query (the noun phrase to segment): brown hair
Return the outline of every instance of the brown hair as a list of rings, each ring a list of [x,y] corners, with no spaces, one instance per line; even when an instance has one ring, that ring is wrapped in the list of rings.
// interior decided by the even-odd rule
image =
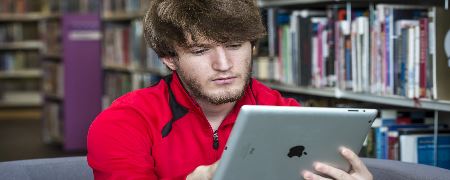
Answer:
[[[186,48],[196,44],[200,39],[205,38],[214,42],[223,43],[237,41],[249,41],[253,43],[260,38],[264,36],[266,32],[261,19],[260,13],[255,0],[151,0],[150,5],[143,20],[144,24],[144,35],[148,45],[153,48],[160,57],[176,56],[175,45]]]

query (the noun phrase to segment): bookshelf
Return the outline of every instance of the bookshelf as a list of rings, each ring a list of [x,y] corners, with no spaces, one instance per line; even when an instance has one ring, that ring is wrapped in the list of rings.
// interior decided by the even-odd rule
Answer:
[[[103,104],[103,108],[108,107],[112,102],[115,99],[127,92],[148,86],[152,83],[156,81],[161,77],[169,73],[153,51],[145,45],[143,34],[143,27],[141,19],[144,15],[147,2],[142,0],[122,0],[116,1],[108,0],[104,0],[102,6],[103,41],[102,44],[102,63],[104,78]]]
[[[40,29],[43,19],[50,17],[52,15],[42,13],[41,5],[41,1],[2,1],[0,11],[0,118],[5,119],[40,119],[42,115],[40,109],[43,105],[40,92],[43,73],[41,67],[40,53],[44,47],[40,34]]]
[[[37,70],[24,70],[8,71],[0,72],[0,79],[15,79],[24,78],[37,79],[42,78],[42,71],[39,69],[35,69]]]
[[[262,80],[271,88],[309,98],[313,96],[317,98],[361,102],[380,107],[380,116],[368,138],[367,154],[372,157],[400,160],[401,150],[393,148],[395,144],[399,144],[400,135],[409,136],[401,133],[407,125],[418,123],[431,129],[428,134],[433,140],[433,155],[429,161],[430,165],[440,165],[445,158],[438,155],[438,151],[448,151],[439,143],[447,134],[440,134],[442,127],[450,125],[450,84],[447,79],[450,75],[450,67],[447,63],[447,55],[444,54],[443,41],[445,33],[450,30],[448,1],[385,1],[381,0],[371,1],[363,1],[345,0],[341,1],[319,0],[259,0],[258,3],[267,16],[268,43],[262,46],[267,52],[254,60],[254,76]],[[389,129],[397,126],[401,126],[399,130]]]
[[[36,21],[40,21],[44,19],[50,19],[57,18],[61,15],[57,13],[50,14],[48,13],[35,12],[37,13],[33,13],[15,14],[0,14],[0,21],[5,22],[25,22]]]
[[[327,88],[321,89],[306,87],[301,87],[289,85],[284,85],[277,83],[271,83],[265,82],[266,85],[274,89],[285,92],[302,94],[309,95],[332,98],[341,99],[345,99],[366,102],[371,103],[382,104],[400,107],[411,108],[415,108],[436,111],[450,112],[450,101],[430,100],[425,99],[421,100],[414,100],[399,96],[386,96],[366,94],[357,93],[345,91],[341,91],[335,88]]]
[[[37,40],[30,40],[28,41],[24,41],[8,42],[0,44],[0,50],[40,50],[43,46],[42,42]]]
[[[43,106],[41,110],[43,114],[42,123],[43,141],[47,144],[54,144],[61,145],[65,151],[82,151],[86,149],[86,137],[89,125],[95,117],[101,110],[101,70],[100,61],[101,57],[100,44],[100,24],[99,1],[93,1],[67,0],[62,1],[56,0],[44,0],[42,7],[43,18],[40,27],[43,47],[41,51],[40,57],[42,61],[42,73],[43,71],[41,97],[42,95]]]
[[[412,0],[408,1],[400,0],[258,0],[258,5],[263,8],[278,7],[301,6],[307,6],[312,4],[316,5],[320,5],[323,7],[324,4],[351,3],[376,3],[407,4],[412,4],[429,5],[433,5],[445,7],[448,7],[448,0],[432,0],[428,1]]]

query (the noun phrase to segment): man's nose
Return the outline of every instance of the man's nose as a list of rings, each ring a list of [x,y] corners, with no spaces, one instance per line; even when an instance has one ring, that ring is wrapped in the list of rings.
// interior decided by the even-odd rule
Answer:
[[[215,57],[214,57],[212,66],[213,68],[214,69],[218,71],[226,71],[230,70],[233,66],[232,62],[228,56],[227,55],[225,47],[221,46],[217,46],[215,49]]]

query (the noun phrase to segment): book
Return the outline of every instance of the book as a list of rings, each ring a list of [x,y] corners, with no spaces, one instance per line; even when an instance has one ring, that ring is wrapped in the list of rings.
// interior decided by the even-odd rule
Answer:
[[[60,63],[56,63],[49,61],[47,61],[43,63],[43,82],[42,80],[44,94],[49,95],[61,97],[65,96],[64,95],[64,69],[62,64]]]
[[[401,160],[405,162],[409,162],[430,165],[435,165],[442,168],[450,169],[450,159],[448,155],[450,152],[450,134],[442,134],[437,137],[438,142],[437,143],[437,161],[435,160],[434,155],[435,148],[434,143],[434,136],[431,134],[412,134],[408,135],[404,135],[400,136],[401,148]]]
[[[42,53],[49,55],[61,55],[62,51],[62,47],[61,40],[62,37],[61,24],[59,20],[48,20],[44,22],[43,21],[43,26],[44,30],[41,35],[42,38],[44,43],[44,48],[42,49]]]
[[[124,14],[129,13],[127,14],[138,13],[143,13],[146,9],[146,5],[147,1],[143,0],[102,0],[102,13],[107,16],[110,15],[116,14],[120,14],[120,13]]]

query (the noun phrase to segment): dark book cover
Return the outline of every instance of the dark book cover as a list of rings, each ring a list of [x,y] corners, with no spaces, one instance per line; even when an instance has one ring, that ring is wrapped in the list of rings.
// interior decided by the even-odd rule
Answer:
[[[309,17],[300,17],[299,15],[299,25],[300,31],[299,40],[300,44],[299,55],[300,59],[299,66],[300,74],[299,72],[300,77],[298,78],[300,81],[298,84],[301,86],[307,86],[311,85],[311,80],[312,74],[311,67],[311,58],[312,58],[311,54],[312,49],[311,45],[312,29],[312,25],[311,21]]]

